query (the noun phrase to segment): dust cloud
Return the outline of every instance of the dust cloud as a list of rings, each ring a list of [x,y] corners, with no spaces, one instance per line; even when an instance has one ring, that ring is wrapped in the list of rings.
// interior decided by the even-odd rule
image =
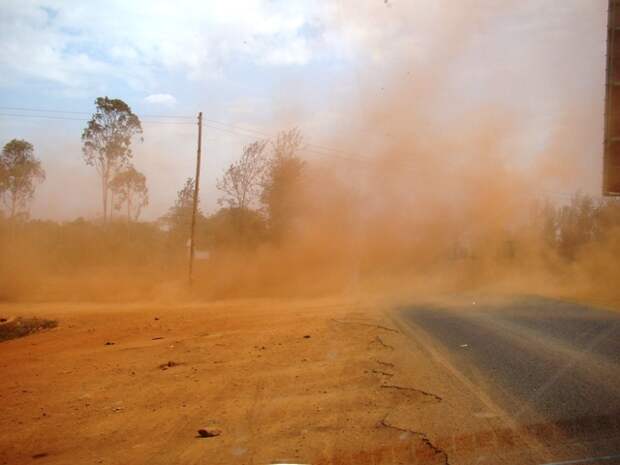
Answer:
[[[106,225],[86,221],[2,223],[0,282],[1,300],[160,300],[314,296],[332,294],[382,294],[404,299],[421,295],[471,292],[547,294],[605,301],[619,299],[620,253],[620,209],[617,202],[575,194],[571,184],[584,168],[579,158],[562,156],[566,138],[578,123],[569,119],[529,156],[515,141],[530,122],[515,108],[491,101],[476,106],[462,105],[450,79],[460,55],[474,39],[478,29],[494,19],[476,17],[477,10],[459,2],[459,8],[453,4],[434,40],[420,56],[419,47],[399,42],[390,53],[401,58],[364,76],[357,69],[351,79],[359,89],[359,99],[339,106],[348,121],[347,128],[334,127],[324,139],[312,143],[342,148],[324,157],[302,145],[303,171],[294,189],[286,191],[286,229],[276,237],[271,233],[268,213],[256,206],[256,215],[265,227],[240,231],[245,223],[223,224],[205,215],[198,227],[197,248],[210,252],[208,258],[197,260],[192,288],[187,285],[186,230],[179,238],[158,222],[130,224],[119,220]],[[347,8],[347,15],[336,16],[334,27],[366,27],[373,12]],[[302,107],[297,115],[287,115],[282,127],[293,127],[305,115]],[[568,195],[549,198],[545,190],[550,183]],[[602,123],[602,102],[596,109]]]

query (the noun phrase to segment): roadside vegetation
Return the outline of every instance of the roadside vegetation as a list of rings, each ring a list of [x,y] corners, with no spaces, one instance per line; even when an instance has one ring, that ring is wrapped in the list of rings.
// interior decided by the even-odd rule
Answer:
[[[36,318],[20,318],[22,317],[8,319],[4,317],[0,317],[0,342],[25,336],[40,331],[57,327],[57,322],[53,320]]]

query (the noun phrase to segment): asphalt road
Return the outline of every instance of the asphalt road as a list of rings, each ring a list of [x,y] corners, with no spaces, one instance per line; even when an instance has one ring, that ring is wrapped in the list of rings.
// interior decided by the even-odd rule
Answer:
[[[454,370],[481,394],[493,400],[510,419],[512,423],[541,436],[540,441],[560,451],[558,457],[568,457],[562,450],[592,458],[618,454],[618,459],[601,461],[605,463],[620,463],[620,314],[571,303],[534,297],[517,297],[508,301],[497,302],[472,300],[459,305],[409,307],[402,310],[403,320],[412,328],[425,334]],[[582,463],[600,463],[595,460]]]

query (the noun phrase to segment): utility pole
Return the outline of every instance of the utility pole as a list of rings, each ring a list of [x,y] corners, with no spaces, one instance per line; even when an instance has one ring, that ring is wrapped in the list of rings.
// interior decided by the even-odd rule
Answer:
[[[195,247],[195,227],[199,193],[199,185],[201,162],[202,128],[202,112],[199,112],[198,117],[198,137],[197,152],[196,169],[193,201],[192,218],[191,225],[189,258],[188,277],[189,285],[192,286],[193,274],[193,267]]]

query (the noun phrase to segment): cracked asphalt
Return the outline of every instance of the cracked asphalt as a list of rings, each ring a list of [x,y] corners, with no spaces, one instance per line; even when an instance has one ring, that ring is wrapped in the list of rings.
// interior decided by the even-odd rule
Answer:
[[[620,463],[620,313],[567,302],[537,297],[523,296],[500,300],[484,299],[444,305],[420,305],[403,308],[401,316],[405,323],[428,336],[435,350],[460,377],[468,381],[468,389],[478,391],[474,393],[491,399],[511,424],[533,436],[545,448],[550,461],[571,460],[614,455],[619,455],[618,459],[608,460],[604,463]],[[599,463],[591,460],[583,463]]]

